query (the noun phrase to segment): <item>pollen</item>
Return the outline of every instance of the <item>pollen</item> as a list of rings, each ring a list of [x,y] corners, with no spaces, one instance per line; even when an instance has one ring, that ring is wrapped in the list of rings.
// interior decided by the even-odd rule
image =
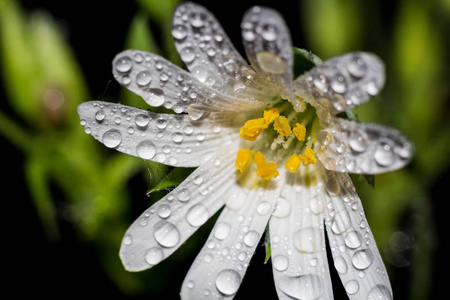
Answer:
[[[306,148],[303,155],[301,154],[298,155],[298,158],[302,161],[302,165],[305,166],[312,164],[314,164],[318,161],[317,160],[315,156],[315,152],[312,149],[308,148]]]
[[[278,108],[274,107],[267,110],[265,110],[264,113],[264,118],[266,122],[267,126],[268,125],[274,122],[276,118],[278,118],[280,114]]]
[[[298,123],[296,123],[294,128],[292,130],[294,134],[300,142],[305,140],[306,133],[306,127]]]
[[[266,162],[263,154],[259,151],[257,152],[256,152],[254,156],[254,160],[256,164],[258,169],[256,174],[262,178],[268,180],[272,178],[276,178],[279,174],[277,170],[277,165],[273,162],[266,163],[268,162]]]
[[[266,122],[264,118],[259,118],[255,119],[252,119],[245,122],[244,126],[240,128],[240,137],[246,140],[251,141],[255,141],[256,139],[268,125],[266,125]]]
[[[287,118],[283,116],[279,116],[275,119],[274,124],[274,129],[280,134],[285,137],[291,135],[292,133],[291,126],[290,128],[289,122]]]
[[[251,150],[248,148],[244,149],[240,149],[237,154],[237,158],[235,164],[236,168],[241,172],[243,172],[250,163],[252,161]]]
[[[299,167],[301,163],[301,161],[298,156],[299,155],[294,154],[286,161],[285,166],[286,170],[292,173],[293,173],[297,172]]]

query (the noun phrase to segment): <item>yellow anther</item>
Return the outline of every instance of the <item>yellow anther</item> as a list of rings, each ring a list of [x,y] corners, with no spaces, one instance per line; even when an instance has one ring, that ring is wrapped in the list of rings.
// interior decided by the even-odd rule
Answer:
[[[279,112],[278,108],[274,107],[267,110],[265,110],[264,113],[264,119],[266,120],[266,124],[268,125],[275,121],[275,119],[279,117]]]
[[[298,155],[299,158],[302,162],[303,166],[314,164],[318,161],[317,160],[315,156],[315,152],[311,149],[310,148],[306,148],[303,155],[301,154]]]
[[[297,172],[299,167],[301,163],[301,161],[297,155],[295,154],[293,154],[287,161],[285,164],[285,166],[286,170],[292,173],[293,173]]]
[[[253,141],[255,141],[257,137],[261,134],[264,129],[267,128],[266,122],[264,118],[260,118],[256,119],[253,119],[246,121],[243,127],[241,127],[240,132],[240,137],[246,140]]]
[[[241,172],[243,172],[250,163],[252,160],[251,154],[251,150],[248,148],[244,149],[240,149],[237,154],[237,158],[235,164],[236,168]]]
[[[295,126],[292,131],[299,141],[303,141],[305,140],[306,130],[305,126],[302,125],[298,123],[296,123]]]
[[[269,180],[272,178],[276,178],[279,174],[280,173],[276,170],[277,168],[276,164],[273,162],[266,163],[264,156],[259,150],[258,152],[256,152],[254,156],[254,160],[258,168],[257,175],[264,179]]]
[[[292,133],[292,131],[290,127],[289,122],[287,118],[283,116],[279,116],[279,117],[275,119],[274,124],[274,129],[280,134],[285,137],[291,135]]]

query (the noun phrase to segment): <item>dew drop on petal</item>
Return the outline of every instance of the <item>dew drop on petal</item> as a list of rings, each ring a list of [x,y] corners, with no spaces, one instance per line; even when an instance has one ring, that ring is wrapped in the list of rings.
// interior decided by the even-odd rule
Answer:
[[[336,234],[341,234],[345,232],[351,225],[351,221],[349,213],[345,210],[342,210],[337,212],[333,218],[331,226],[332,231]]]
[[[165,219],[169,217],[171,214],[171,209],[169,205],[167,204],[162,204],[157,208],[157,212],[158,216]]]
[[[189,224],[195,227],[201,226],[202,225],[209,219],[210,215],[208,210],[204,204],[198,203],[190,208],[187,213],[186,218]]]
[[[96,121],[100,122],[103,121],[106,116],[103,110],[100,110],[96,112],[95,117]]]
[[[156,88],[151,88],[153,89],[149,89],[148,93],[145,96],[145,98],[149,101],[152,106],[158,107],[164,104],[165,100],[165,96],[163,90]]]
[[[152,247],[145,252],[145,259],[148,264],[152,265],[152,266],[157,264],[163,260],[164,256],[164,254],[161,248],[157,247]]]
[[[169,248],[176,246],[179,243],[180,239],[180,233],[176,226],[168,221],[163,220],[161,221],[160,221],[154,225],[153,230],[154,230],[153,235],[155,239],[161,246]]]
[[[172,33],[173,37],[177,40],[181,40],[185,38],[187,35],[187,29],[184,25],[180,24],[175,24],[172,29]]]
[[[307,275],[295,276],[285,276],[279,279],[279,289],[283,292],[289,296],[294,299],[318,299],[324,292],[324,287],[322,278],[317,275],[313,274],[305,274]]]
[[[142,71],[136,75],[136,81],[137,85],[141,86],[142,87],[146,86],[150,83],[152,79],[151,75],[149,71]]]
[[[317,137],[317,141],[322,145],[326,146],[330,144],[333,140],[333,136],[332,135],[328,130],[322,130],[318,132]]]
[[[123,244],[126,245],[131,245],[133,241],[133,238],[131,234],[127,234],[123,239]]]
[[[342,274],[346,274],[348,269],[347,264],[345,260],[342,256],[339,256],[334,258],[334,263],[335,269],[336,269],[338,273]]]
[[[239,288],[241,281],[241,277],[238,272],[232,269],[225,269],[218,273],[218,274],[215,280],[215,284],[218,291],[223,294],[229,296],[236,294]]]
[[[138,127],[146,127],[149,123],[149,116],[145,114],[137,114],[135,117],[135,122]]]
[[[277,201],[277,202],[273,215],[274,216],[278,218],[284,218],[290,215],[291,211],[292,210],[290,201],[289,201],[282,197],[279,197]]]
[[[349,144],[352,149],[353,150],[357,152],[364,152],[367,148],[367,143],[366,139],[360,132],[356,131],[357,132],[353,132],[350,138]]]
[[[391,300],[393,299],[390,291],[386,286],[381,285],[377,285],[369,292],[367,300]]]
[[[122,136],[120,132],[120,131],[113,129],[108,131],[103,134],[102,141],[104,145],[110,148],[114,148],[118,146],[122,141]]]
[[[245,245],[249,247],[254,247],[259,241],[260,236],[258,232],[253,230],[251,231],[250,231],[245,235],[244,240]]]
[[[372,252],[368,249],[364,249],[355,252],[352,257],[352,262],[354,267],[360,270],[362,270],[366,269],[372,264],[373,260],[373,256]]]
[[[208,75],[208,70],[206,66],[202,64],[198,64],[200,65],[195,65],[190,71],[195,77],[198,80],[203,83],[205,83]]]
[[[286,270],[288,268],[289,264],[289,259],[284,255],[281,254],[276,256],[272,259],[273,268],[276,270],[281,272]]]
[[[356,294],[358,292],[359,288],[359,283],[355,280],[349,280],[345,285],[345,289],[347,293],[347,294],[352,295]]]
[[[262,34],[263,39],[264,39],[267,41],[275,41],[277,38],[277,31],[275,26],[271,24],[265,24],[267,25],[263,26],[261,36]]]
[[[323,242],[322,231],[319,229],[310,227],[300,229],[293,233],[292,240],[293,240],[293,244],[296,250],[303,253],[313,253],[321,251],[323,247]]]
[[[374,155],[374,158],[377,163],[382,166],[388,166],[394,163],[396,156],[393,150],[392,146],[385,142],[382,142],[377,145]]]
[[[338,196],[340,193],[340,188],[339,184],[335,178],[330,178],[326,183],[326,184],[325,188],[329,195],[332,196]]]
[[[351,231],[347,233],[344,239],[346,246],[352,249],[355,249],[361,246],[361,235],[356,231]]]
[[[270,213],[272,209],[272,205],[269,203],[265,201],[264,201],[257,206],[257,210],[258,214],[262,215],[262,216],[266,215]]]
[[[156,148],[152,141],[142,141],[137,145],[136,150],[138,157],[145,159],[151,159],[155,156],[156,152]]]
[[[319,195],[317,195],[311,199],[309,204],[310,204],[309,206],[312,212],[313,213],[317,215],[323,213],[326,207],[326,200],[322,197]]]
[[[359,78],[363,77],[365,74],[367,70],[367,66],[363,58],[359,56],[356,56],[352,58],[348,64],[347,68],[349,73],[353,76]]]
[[[345,78],[342,74],[338,73],[331,78],[330,83],[331,88],[334,92],[339,93],[341,94],[346,92],[347,90],[347,82]]]
[[[222,222],[215,224],[215,226],[214,235],[217,239],[222,240],[226,239],[229,235],[231,231],[231,227],[228,223]]]
[[[266,72],[272,74],[282,74],[286,73],[287,69],[284,61],[278,56],[270,52],[264,51],[263,52],[259,52],[256,54],[256,58],[261,69]]]
[[[180,56],[182,60],[186,63],[190,63],[191,62],[195,59],[196,55],[194,50],[192,47],[188,46],[183,48],[180,51]]]
[[[177,195],[178,200],[182,202],[186,202],[190,200],[190,193],[188,189],[184,188],[180,190],[179,191]]]
[[[115,68],[118,72],[123,73],[129,72],[131,69],[133,65],[133,63],[131,59],[129,57],[125,56],[121,58],[120,58],[115,61]]]

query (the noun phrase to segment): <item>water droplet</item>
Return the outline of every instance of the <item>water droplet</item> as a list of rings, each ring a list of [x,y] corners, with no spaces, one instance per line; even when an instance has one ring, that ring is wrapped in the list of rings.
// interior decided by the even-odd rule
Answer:
[[[322,130],[318,132],[317,137],[317,141],[321,144],[325,146],[330,144],[333,140],[333,137],[331,133],[327,130]]]
[[[153,247],[149,249],[148,249],[145,254],[145,259],[148,264],[152,265],[152,266],[157,264],[164,259],[164,254],[161,248],[157,247]]]
[[[331,89],[337,93],[339,93],[341,94],[346,92],[347,90],[347,82],[345,78],[342,74],[338,73],[332,77],[330,83]]]
[[[284,218],[290,215],[291,211],[291,202],[282,197],[279,197],[277,201],[277,203],[275,209],[273,213],[273,216],[280,218]]]
[[[369,292],[367,300],[393,300],[392,295],[390,291],[390,289],[383,285],[377,285]]]
[[[345,289],[347,293],[347,294],[352,295],[356,294],[358,292],[359,288],[359,283],[355,280],[349,280],[345,285]]]
[[[175,24],[172,29],[172,34],[175,39],[180,40],[184,39],[187,35],[187,29],[184,25],[180,24]]]
[[[191,15],[191,19],[190,22],[193,27],[197,27],[198,28],[203,26],[204,25],[204,21],[205,17],[203,14],[198,13],[194,13]]]
[[[163,90],[155,88],[153,88],[148,90],[148,93],[145,94],[145,100],[151,105],[157,107],[163,105],[165,101],[165,96]]]
[[[263,26],[261,36],[262,34],[263,39],[264,39],[271,42],[276,40],[277,38],[277,30],[275,26],[271,24],[267,24]]]
[[[272,205],[269,203],[265,201],[264,201],[257,206],[257,210],[258,214],[262,215],[262,216],[266,215],[270,213],[272,209]]]
[[[325,188],[329,195],[332,196],[338,196],[340,193],[340,187],[338,181],[334,178],[330,178],[326,183],[326,184]]]
[[[171,135],[172,141],[175,143],[181,143],[183,139],[183,134],[180,132],[173,132]]]
[[[180,233],[176,226],[168,221],[163,220],[161,221],[160,221],[154,225],[153,230],[154,230],[153,235],[155,239],[161,246],[170,248],[175,246],[179,243],[180,239]]]
[[[352,131],[351,137],[349,143],[350,147],[356,152],[364,152],[367,148],[367,142],[362,132],[358,131],[354,131],[353,133]]]
[[[256,55],[256,59],[258,63],[262,70],[268,73],[273,74],[282,74],[286,73],[287,69],[284,61],[278,56],[270,52],[264,51],[262,52],[258,52]]]
[[[186,202],[190,200],[190,193],[188,189],[184,188],[180,190],[179,191],[177,195],[178,200],[182,202]]]
[[[102,141],[104,145],[110,148],[113,148],[118,147],[122,140],[122,136],[120,132],[120,131],[113,129],[108,131],[103,134]]]
[[[156,122],[156,127],[160,129],[165,129],[167,125],[167,120],[163,118],[159,118],[161,119],[157,119]]]
[[[136,81],[137,85],[141,86],[142,87],[146,86],[150,83],[152,79],[151,74],[149,71],[142,71],[136,75]]]
[[[289,265],[289,261],[287,257],[285,255],[281,255],[281,254],[272,258],[272,262],[273,266],[274,269],[281,272],[286,270],[287,269]]]
[[[336,234],[341,234],[347,230],[351,225],[351,221],[349,213],[345,210],[342,210],[337,212],[333,218],[333,220],[331,226],[332,231]]]
[[[293,244],[296,250],[303,253],[313,253],[317,252],[322,251],[323,247],[324,247],[323,242],[324,239],[322,230],[315,228],[311,227],[308,227],[297,230],[295,233],[294,231],[292,238]]]
[[[253,25],[251,22],[246,22],[242,24],[242,37],[248,42],[253,42],[256,38],[256,36]]]
[[[228,223],[222,222],[215,224],[214,235],[215,237],[220,240],[223,240],[228,237],[231,231],[231,227]]]
[[[322,74],[319,73],[314,76],[313,82],[314,86],[315,86],[322,91],[327,91],[327,83],[328,81],[326,76]]]
[[[352,262],[354,267],[360,270],[362,270],[366,269],[372,264],[373,260],[373,256],[372,252],[368,249],[364,249],[355,252],[352,257]]]
[[[367,66],[363,58],[359,56],[355,56],[349,62],[347,67],[350,74],[355,77],[360,78],[364,76],[367,70]]]
[[[205,83],[208,75],[208,67],[207,69],[206,65],[200,64],[198,65],[196,65],[190,70],[193,75],[194,75],[196,79],[203,83]]]
[[[382,166],[389,166],[393,164],[395,160],[396,156],[393,150],[393,148],[389,143],[385,142],[380,142],[377,146],[374,154],[374,158],[377,163]]]
[[[334,265],[338,273],[342,274],[346,274],[348,269],[347,264],[345,260],[342,256],[339,256],[334,258]]]
[[[294,299],[317,299],[324,294],[324,286],[322,278],[317,275],[313,274],[307,274],[300,276],[283,276],[279,281],[279,289],[286,294]]]
[[[225,295],[230,296],[235,294],[239,288],[241,281],[241,277],[238,272],[232,269],[225,269],[218,273],[217,278],[216,276],[215,284],[218,291]]]
[[[194,177],[193,180],[194,184],[199,185],[203,182],[203,178],[202,175],[198,175]]]
[[[350,249],[355,249],[361,246],[361,236],[359,232],[355,231],[350,231],[352,232],[347,233],[344,240],[347,247],[352,248]]]
[[[210,215],[208,210],[206,206],[200,203],[198,203],[190,208],[187,213],[186,218],[189,224],[195,227],[201,226],[202,225],[209,219]]]
[[[374,80],[372,80],[366,84],[366,91],[369,95],[374,96],[379,92],[380,88]]]
[[[100,122],[103,121],[106,116],[103,110],[100,110],[96,112],[95,117],[96,121]]]
[[[317,195],[310,200],[309,206],[312,212],[317,215],[323,213],[326,207],[326,201],[323,196]]]
[[[187,282],[186,286],[191,289],[195,287],[195,283],[192,281],[188,281],[190,282]]]
[[[196,56],[195,52],[193,48],[189,46],[182,48],[179,53],[181,58],[185,63],[189,63],[193,61],[194,60]]]
[[[194,127],[193,126],[188,124],[189,125],[186,125],[183,129],[184,133],[188,135],[192,134],[194,130]]]
[[[120,58],[115,61],[115,68],[118,72],[125,73],[130,71],[133,65],[133,63],[131,59],[129,57],[125,56]]]
[[[135,122],[138,127],[145,127],[149,124],[149,120],[150,120],[148,115],[144,114],[137,114],[135,117]]]
[[[205,138],[205,134],[203,133],[198,133],[196,136],[196,140],[199,141],[203,141]]]
[[[167,204],[162,204],[157,208],[157,212],[158,216],[165,219],[169,217],[171,214],[171,209],[169,205]]]
[[[131,245],[133,241],[133,239],[131,234],[126,234],[124,238],[123,239],[123,244],[129,246],[127,245]]]
[[[256,246],[259,240],[260,236],[258,232],[252,230],[247,233],[244,238],[244,242],[248,247],[252,247]]]
[[[189,117],[193,120],[198,120],[203,116],[204,112],[203,110],[195,106],[191,105],[190,105],[187,110]]]
[[[141,142],[140,142],[136,148],[136,152],[138,156],[139,157],[145,159],[151,159],[155,156],[156,152],[156,148],[152,141],[143,141]]]

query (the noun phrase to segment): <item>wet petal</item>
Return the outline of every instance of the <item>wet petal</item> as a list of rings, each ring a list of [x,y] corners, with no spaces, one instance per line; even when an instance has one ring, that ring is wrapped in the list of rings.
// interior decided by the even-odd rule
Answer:
[[[394,129],[375,124],[361,123],[343,119],[335,118],[332,126],[318,132],[317,137],[316,153],[319,158],[327,169],[340,172],[345,172],[363,174],[376,174],[398,169],[406,165],[412,158],[414,151],[412,144],[400,133]]]
[[[212,89],[207,86],[199,79],[195,78],[192,74],[185,71],[163,58],[153,54],[142,51],[134,50],[126,50],[115,57],[113,63],[113,73],[116,80],[131,91],[140,96],[150,105],[154,107],[162,106],[177,113],[189,113],[190,105],[195,105],[206,111],[234,111],[251,110],[263,107],[267,104],[265,102],[253,100],[244,100],[233,97]],[[201,116],[196,115],[192,117],[196,119]]]
[[[367,222],[361,202],[350,178],[347,173],[327,172],[326,182],[325,187],[328,199],[326,225],[331,251],[333,258],[335,267],[340,277],[346,291],[350,299],[392,299],[392,292],[386,270],[376,245],[374,238]]]
[[[255,99],[259,99],[267,97],[270,90],[262,79],[255,72],[241,56],[234,47],[219,23],[213,15],[203,7],[199,5],[191,3],[184,3],[179,6],[175,12],[174,16],[172,32],[175,42],[176,47],[182,59],[190,71],[199,81],[212,88],[229,95],[233,95],[239,98]]]
[[[353,108],[358,105],[367,101],[379,92],[383,86],[385,77],[384,66],[381,60],[376,56],[372,54],[360,52],[355,52],[332,58],[328,60],[304,74],[294,81],[294,93],[316,107],[320,106],[334,114]]]
[[[216,123],[208,119],[203,119],[196,121],[191,120],[187,115],[165,114],[159,114],[122,105],[98,101],[82,103],[78,108],[78,112],[85,131],[107,146],[127,154],[173,166],[190,167],[199,166],[203,160],[210,158],[223,147],[231,143],[238,138],[239,132],[220,123]]]
[[[302,168],[300,173],[288,175],[289,180],[283,188],[280,198],[277,203],[277,207],[270,221],[270,229],[271,257],[276,288],[280,299],[332,299],[333,294],[326,253],[323,218],[326,204],[326,199],[322,189],[317,185],[306,186],[304,180],[311,177],[316,168],[312,167]]]
[[[221,152],[217,158],[211,159],[196,170],[174,190],[144,212],[130,227],[125,234],[120,251],[120,256],[126,269],[130,271],[138,271],[150,268],[169,256],[180,246],[202,225],[224,205],[223,196],[228,194],[230,189],[235,183],[235,170],[232,162],[235,158],[233,152],[237,150],[232,147]]]
[[[290,34],[284,20],[279,13],[269,8],[261,7],[252,7],[244,16],[241,25],[243,40],[247,56],[252,65],[258,72],[267,76],[275,89],[282,98],[292,100],[293,98],[291,89],[292,83],[293,53]]]
[[[265,229],[275,203],[276,186],[272,191],[247,190],[236,185],[227,196],[228,201],[205,245],[193,263],[184,281],[181,292],[182,300],[193,299],[198,299],[203,296],[209,299],[214,297],[232,299],[235,295],[240,285],[252,256]]]

